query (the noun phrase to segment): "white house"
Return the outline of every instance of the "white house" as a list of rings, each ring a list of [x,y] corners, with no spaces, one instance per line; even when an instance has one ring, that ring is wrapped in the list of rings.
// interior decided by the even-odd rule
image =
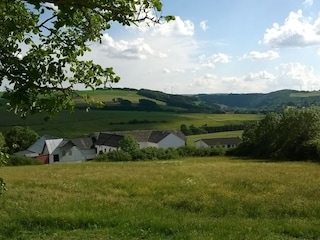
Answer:
[[[230,137],[226,138],[218,138],[202,139],[195,141],[195,145],[197,148],[204,147],[212,147],[217,146],[219,145],[224,147],[225,148],[232,148],[237,147],[240,142],[241,144],[241,139],[238,137]]]
[[[65,140],[61,138],[60,139],[46,140],[45,143],[44,149],[42,153],[42,155],[48,155],[49,157],[49,164],[53,163],[72,162],[78,162],[85,161],[86,157],[84,153],[70,140]]]

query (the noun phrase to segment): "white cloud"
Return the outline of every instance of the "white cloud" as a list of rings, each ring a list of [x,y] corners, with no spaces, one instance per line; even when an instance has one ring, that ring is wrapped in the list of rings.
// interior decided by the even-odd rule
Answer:
[[[298,62],[291,62],[289,63],[281,64],[277,69],[279,72],[278,81],[279,87],[283,88],[287,88],[299,90],[308,90],[319,89],[320,84],[319,77],[314,72],[314,71],[313,67],[307,66],[302,64]]]
[[[200,28],[204,31],[206,31],[208,28],[208,24],[207,26],[208,22],[206,21],[201,21],[200,24]]]
[[[252,73],[248,76],[244,76],[240,77],[235,76],[225,77],[219,77],[213,74],[205,74],[201,76],[194,78],[192,84],[188,87],[190,87],[189,91],[193,91],[195,93],[249,93],[264,92],[268,92],[270,83],[275,80],[272,78],[265,78],[264,73]],[[247,79],[251,78],[251,80]],[[272,74],[269,75],[272,76]]]
[[[165,53],[153,50],[150,45],[146,43],[144,38],[138,38],[130,41],[124,40],[116,41],[111,37],[107,34],[104,34],[101,43],[102,53],[109,57],[114,58],[140,59],[145,59],[151,56],[159,57],[160,58],[164,58],[167,56]]]
[[[308,6],[312,6],[313,4],[313,0],[304,0],[303,5]]]
[[[244,56],[244,59],[249,59],[253,61],[261,59],[267,59],[272,60],[280,57],[278,52],[276,51],[270,50],[266,52],[265,52],[252,51],[250,52]]]
[[[181,37],[188,36],[190,37],[194,35],[194,25],[192,21],[188,20],[183,20],[178,16],[176,16],[174,21],[166,22],[158,24],[156,24],[146,25],[145,23],[141,23],[137,26],[133,26],[129,27],[128,28],[144,33],[149,33],[153,36],[162,36],[169,37],[179,36]]]
[[[166,73],[171,73],[171,70],[167,68],[163,68],[163,72]]]
[[[269,83],[275,79],[275,76],[271,73],[268,72],[264,70],[254,73],[249,73],[249,75],[245,77],[244,78],[245,81],[253,82],[263,80],[270,80]]]
[[[316,45],[320,44],[320,17],[313,22],[311,18],[307,18],[303,16],[302,10],[298,10],[297,12],[291,12],[287,18],[285,19],[284,24],[280,26],[278,23],[274,23],[272,28],[267,29],[263,39],[262,43],[270,45],[274,47],[282,47],[286,46],[297,47],[302,47],[312,45]]]
[[[231,62],[232,57],[226,54],[222,53],[218,53],[210,56],[202,55],[199,58],[200,62],[203,67],[214,68],[215,68],[216,64],[219,63],[227,63]]]

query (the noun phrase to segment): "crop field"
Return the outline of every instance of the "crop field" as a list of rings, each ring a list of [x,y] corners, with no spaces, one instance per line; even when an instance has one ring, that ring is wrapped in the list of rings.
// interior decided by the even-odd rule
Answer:
[[[39,135],[46,134],[63,137],[75,137],[84,136],[90,133],[98,131],[109,131],[151,129],[180,129],[181,124],[200,126],[206,124],[209,126],[219,126],[227,124],[240,124],[246,121],[258,120],[262,118],[262,115],[246,114],[200,114],[186,113],[164,112],[130,111],[90,110],[87,112],[84,110],[76,110],[72,113],[64,112],[52,117],[50,121],[44,121],[45,116],[40,114],[32,115],[24,120],[0,107],[0,131],[5,132],[16,125],[29,126],[36,131]],[[129,122],[134,120],[138,120],[136,125]]]
[[[286,239],[320,239],[320,164],[305,162],[268,162],[234,159],[223,157],[213,158],[193,158],[164,161],[104,163],[92,162],[73,164],[64,164],[18,167],[4,167],[0,169],[0,176],[6,180],[8,190],[0,198],[0,239],[150,239]]]

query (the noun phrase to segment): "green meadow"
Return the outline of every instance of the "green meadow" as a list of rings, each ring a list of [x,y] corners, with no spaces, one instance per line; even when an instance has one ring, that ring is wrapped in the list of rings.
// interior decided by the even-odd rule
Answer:
[[[17,167],[5,167],[0,169],[0,176],[6,180],[8,190],[0,199],[0,239],[137,239],[271,239],[320,239],[320,164],[308,162],[268,162],[234,159],[223,157],[213,158],[193,158],[165,161],[101,163],[95,162]]]

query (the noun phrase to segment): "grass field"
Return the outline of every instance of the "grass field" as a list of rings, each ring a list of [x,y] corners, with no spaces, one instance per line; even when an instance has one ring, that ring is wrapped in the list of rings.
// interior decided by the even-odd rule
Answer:
[[[0,174],[7,182],[8,191],[0,199],[0,239],[150,239],[286,239],[320,239],[320,164],[304,162],[273,162],[269,163],[258,161],[220,158],[195,158],[171,161],[104,163],[95,163],[69,164],[0,168]]]

